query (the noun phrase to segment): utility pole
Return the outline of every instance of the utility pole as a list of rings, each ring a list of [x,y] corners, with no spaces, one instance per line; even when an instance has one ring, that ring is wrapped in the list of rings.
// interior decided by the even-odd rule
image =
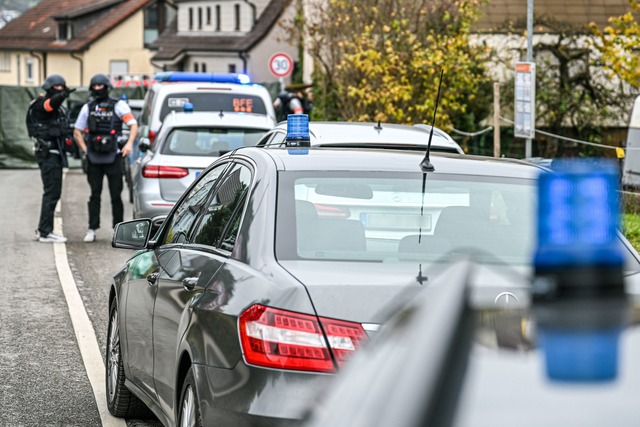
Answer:
[[[534,0],[527,0],[527,43],[526,62],[533,63],[533,49],[532,45],[533,25],[533,20]],[[528,158],[532,157],[532,142],[531,138],[527,138],[525,148],[525,157]],[[535,129],[535,122],[530,125]],[[535,99],[532,105],[535,106]]]

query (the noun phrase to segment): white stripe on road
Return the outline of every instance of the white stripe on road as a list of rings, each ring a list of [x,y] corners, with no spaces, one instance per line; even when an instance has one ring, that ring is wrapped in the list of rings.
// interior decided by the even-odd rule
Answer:
[[[111,415],[106,405],[105,376],[105,367],[94,329],[85,309],[85,307],[78,290],[69,265],[65,243],[53,243],[55,262],[59,277],[69,310],[70,315],[76,337],[88,377],[92,387],[103,427],[126,427],[126,422]],[[56,216],[54,220],[54,227],[57,234],[62,235],[61,202],[59,201],[56,208]]]

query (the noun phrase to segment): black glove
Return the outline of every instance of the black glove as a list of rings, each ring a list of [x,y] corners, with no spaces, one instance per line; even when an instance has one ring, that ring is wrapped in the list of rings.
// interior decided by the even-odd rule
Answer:
[[[77,90],[76,88],[70,89],[66,87],[65,88],[63,91],[63,96],[64,98],[68,98],[69,97],[71,93],[75,92]]]

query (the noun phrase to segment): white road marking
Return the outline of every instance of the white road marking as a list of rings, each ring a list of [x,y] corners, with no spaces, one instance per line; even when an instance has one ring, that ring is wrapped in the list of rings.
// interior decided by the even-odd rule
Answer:
[[[113,417],[108,410],[106,403],[105,378],[105,367],[96,335],[78,290],[69,265],[65,243],[53,243],[55,262],[59,277],[69,310],[76,337],[88,377],[91,384],[103,427],[126,427],[125,420]],[[61,199],[56,206],[56,215],[54,219],[54,229],[56,234],[62,235]]]

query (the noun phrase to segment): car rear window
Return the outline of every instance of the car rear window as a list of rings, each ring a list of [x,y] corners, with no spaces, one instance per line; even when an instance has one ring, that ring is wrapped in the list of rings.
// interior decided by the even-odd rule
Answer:
[[[189,127],[187,128],[174,128],[168,135],[160,150],[161,154],[188,156],[220,156],[228,152],[241,147],[250,146],[255,146],[261,137],[265,134],[267,130],[239,128],[219,128],[197,127]]]
[[[164,99],[160,113],[160,119],[164,120],[165,116],[171,111],[183,111],[184,104],[191,103],[194,107],[194,111],[211,112],[232,112],[262,114],[267,115],[266,107],[263,101],[259,96],[233,93],[225,93],[209,91],[203,91],[201,92],[180,93],[169,95]]]

